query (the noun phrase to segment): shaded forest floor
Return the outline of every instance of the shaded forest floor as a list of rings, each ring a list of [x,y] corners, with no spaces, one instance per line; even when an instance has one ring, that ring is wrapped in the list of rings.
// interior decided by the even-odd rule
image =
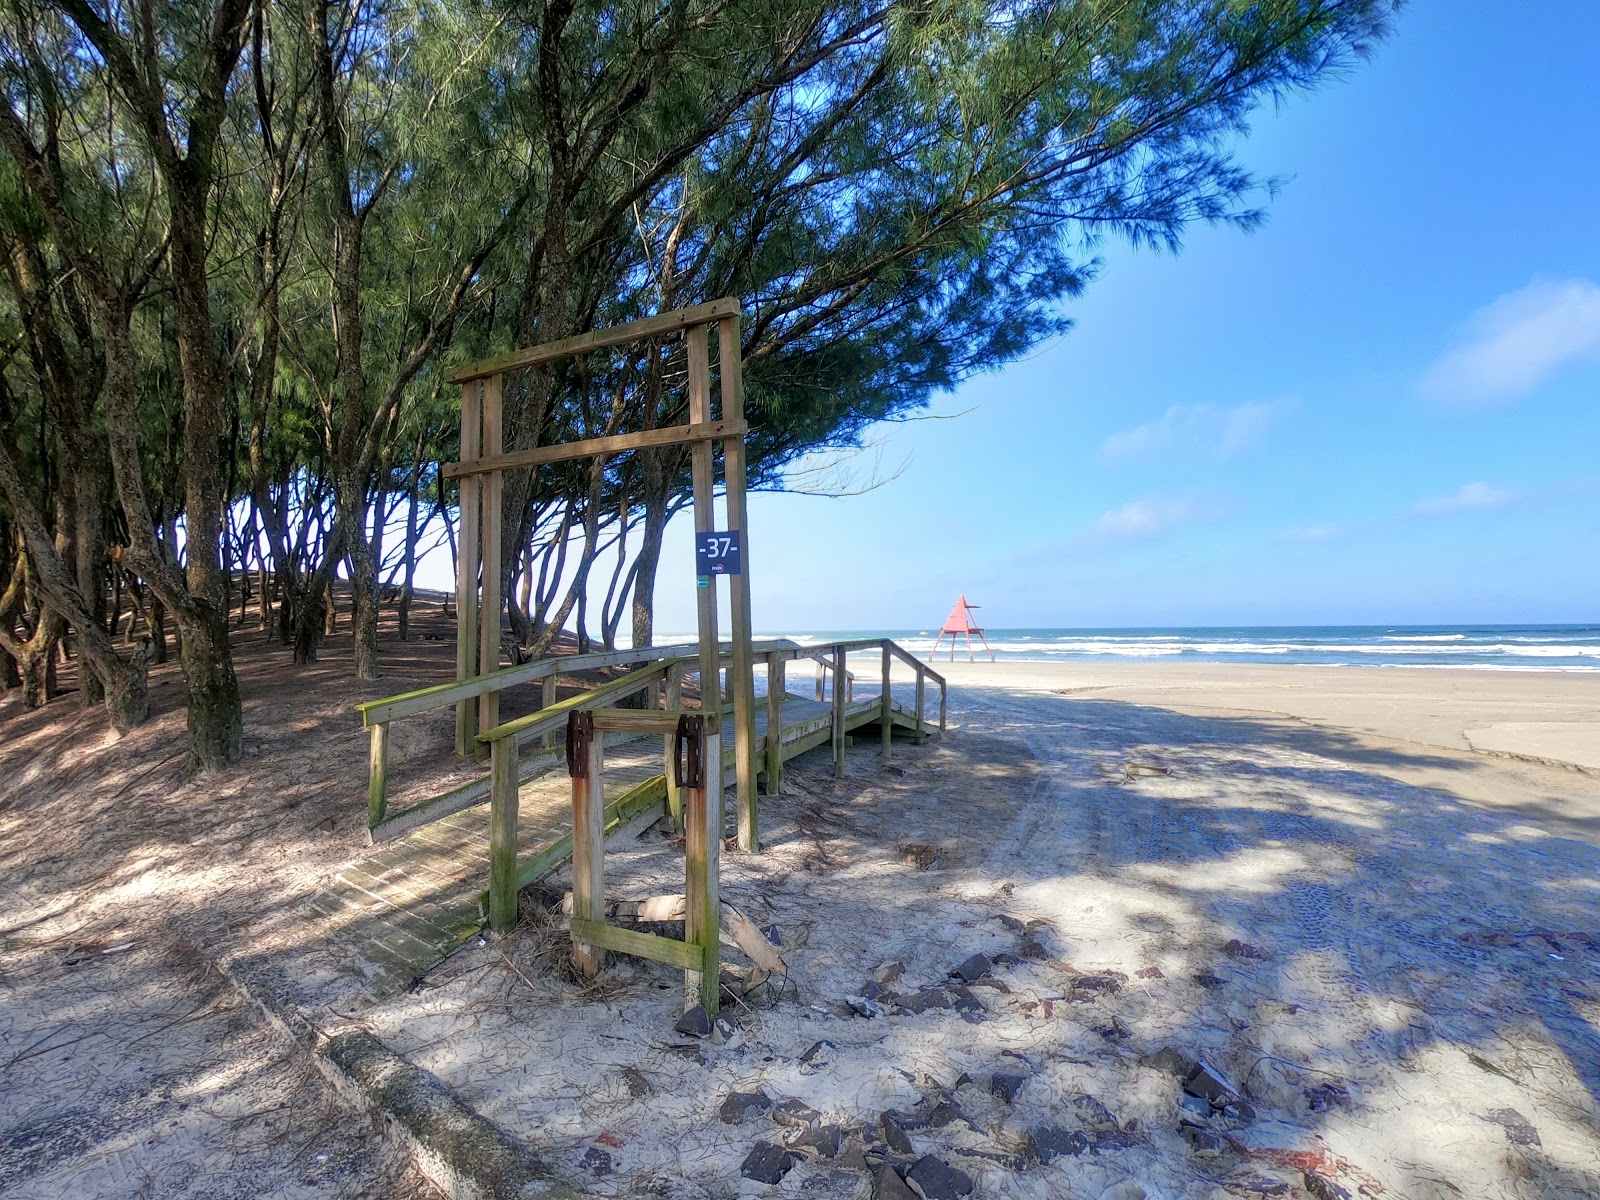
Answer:
[[[432,596],[419,601],[407,644],[383,629],[383,679],[366,684],[353,680],[347,620],[325,643],[316,665],[296,669],[287,650],[249,626],[234,629],[235,659],[246,709],[242,766],[221,776],[184,780],[185,690],[176,657],[151,669],[151,720],[121,740],[109,733],[100,710],[80,708],[72,664],[61,670],[62,693],[40,710],[24,711],[11,692],[0,701],[0,939],[0,1187],[6,1196],[432,1196],[433,1190],[382,1144],[364,1116],[340,1102],[303,1054],[210,965],[251,929],[257,914],[303,896],[368,849],[365,837],[366,740],[351,705],[449,678],[453,673],[453,626]],[[434,748],[443,778],[460,771]],[[431,756],[420,743],[408,752],[413,760]]]

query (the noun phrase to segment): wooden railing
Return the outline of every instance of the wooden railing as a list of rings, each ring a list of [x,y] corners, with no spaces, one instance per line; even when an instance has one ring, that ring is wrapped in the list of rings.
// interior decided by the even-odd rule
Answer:
[[[356,706],[372,736],[368,797],[369,832],[376,841],[490,799],[490,887],[485,901],[497,930],[515,920],[517,891],[571,851],[571,840],[547,848],[527,863],[517,862],[517,829],[520,787],[527,764],[556,765],[547,753],[573,713],[604,711],[641,692],[651,695],[643,712],[629,712],[623,723],[650,731],[680,713],[683,677],[699,670],[696,646],[678,645],[645,650],[559,656]],[[816,699],[832,700],[827,729],[809,736],[831,741],[836,774],[843,776],[848,724],[873,723],[862,713],[875,711],[884,757],[890,755],[895,718],[891,679],[896,660],[915,674],[912,737],[921,744],[932,723],[927,717],[928,683],[939,687],[938,729],[946,728],[947,682],[942,675],[889,639],[868,638],[805,647],[784,639],[751,643],[752,672],[764,662],[767,673],[767,727],[762,752],[766,793],[782,791],[784,766],[784,722],[782,710],[788,663],[804,659],[817,663]],[[542,708],[475,735],[489,762],[488,776],[392,815],[387,812],[389,725],[394,722],[537,680],[545,683]],[[555,701],[554,683],[557,675],[621,667],[635,668],[564,701]],[[848,656],[873,652],[880,677],[880,695],[856,702]],[[671,766],[671,735],[664,735],[665,800],[669,816],[682,828],[684,809]],[[728,713],[720,679],[701,683],[702,711],[714,705]],[[651,794],[641,785],[633,813],[662,800],[662,777],[657,776]],[[721,738],[709,769],[717,775],[716,793],[721,793]],[[523,747],[540,738],[545,751],[524,760]],[[736,661],[729,652],[720,657],[719,673]]]
[[[697,645],[690,643],[645,649],[568,655],[545,658],[465,680],[440,684],[354,706],[369,734],[368,831],[375,842],[480,803],[492,790],[489,774],[395,814],[388,812],[390,724],[521,685],[543,682],[542,704],[535,713],[497,725],[495,733],[510,726],[519,749],[535,736],[544,735],[544,750],[553,749],[554,735],[578,701],[589,707],[609,706],[664,679],[667,698],[676,706],[683,676],[697,667]],[[555,704],[557,676],[625,667],[649,666],[650,679],[639,678],[639,671],[607,682],[573,700]],[[784,638],[752,643],[757,657],[800,650],[797,644]],[[479,758],[489,757],[489,743],[480,736],[474,745]],[[731,667],[734,660],[731,647],[725,645],[720,664]],[[532,766],[548,765],[552,760],[540,754],[530,761]]]

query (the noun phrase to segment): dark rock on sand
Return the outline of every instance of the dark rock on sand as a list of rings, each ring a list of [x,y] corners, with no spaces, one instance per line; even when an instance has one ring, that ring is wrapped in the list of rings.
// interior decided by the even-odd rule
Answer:
[[[733,1092],[725,1099],[720,1109],[721,1120],[727,1124],[738,1124],[769,1111],[772,1107],[772,1101],[762,1093]]]
[[[741,1174],[744,1178],[770,1185],[779,1183],[793,1166],[793,1156],[783,1147],[767,1142],[756,1142],[741,1165]]]
[[[1088,1148],[1089,1140],[1081,1131],[1069,1131],[1056,1127],[1036,1127],[1027,1133],[1025,1148],[1026,1157],[1041,1164],[1047,1164],[1058,1157],[1081,1155]]]

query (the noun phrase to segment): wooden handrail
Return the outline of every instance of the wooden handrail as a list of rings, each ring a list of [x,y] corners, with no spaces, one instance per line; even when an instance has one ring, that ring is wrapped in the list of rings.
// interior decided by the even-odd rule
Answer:
[[[552,656],[459,681],[448,682],[389,697],[363,702],[354,706],[365,728],[411,716],[521,684],[538,681],[553,675],[693,656],[698,651],[694,643],[680,643],[667,646],[635,650]],[[798,649],[797,644],[787,639],[771,639],[753,644],[755,652]]]
[[[531,714],[502,724],[477,735],[478,743],[488,745],[509,738],[520,740],[564,725],[570,712],[581,709],[607,706],[665,677],[671,666],[689,661],[686,657],[661,661],[639,669],[578,695]]]

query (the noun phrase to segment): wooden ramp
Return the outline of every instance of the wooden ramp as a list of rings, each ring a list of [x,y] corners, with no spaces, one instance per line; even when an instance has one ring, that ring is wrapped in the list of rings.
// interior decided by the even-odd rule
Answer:
[[[406,833],[338,874],[331,886],[310,901],[325,938],[345,943],[365,961],[367,991],[377,999],[409,986],[484,928],[491,806],[485,801]],[[518,874],[523,887],[565,865],[571,855],[571,785],[562,755],[554,752],[533,763],[519,789]],[[666,814],[667,791],[662,740],[644,737],[625,742],[608,740],[604,777],[606,835],[637,822],[651,822]],[[834,705],[785,692],[782,702],[782,746],[784,760],[832,742]],[[866,727],[881,728],[882,697],[873,696],[844,703],[846,732]],[[899,703],[891,703],[892,727],[920,739],[934,728]],[[726,786],[734,785],[734,749],[729,745],[722,754]],[[765,740],[768,707],[763,703],[756,713],[757,737]]]

